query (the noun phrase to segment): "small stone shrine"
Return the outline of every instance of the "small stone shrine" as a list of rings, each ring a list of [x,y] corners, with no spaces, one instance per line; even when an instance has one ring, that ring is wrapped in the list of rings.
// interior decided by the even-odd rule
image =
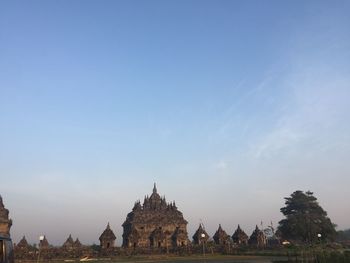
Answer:
[[[72,234],[70,234],[66,241],[63,243],[62,248],[66,250],[72,250],[75,246],[73,239],[71,235]]]
[[[239,224],[236,230],[232,236],[232,240],[234,244],[239,245],[247,245],[248,243],[248,236],[240,227],[240,225]]]
[[[193,243],[197,245],[205,243],[207,243],[209,236],[205,230],[202,224],[201,223],[193,236]]]
[[[256,226],[256,227],[249,239],[248,243],[253,246],[256,246],[258,248],[262,248],[266,246],[267,242],[267,240],[265,234],[259,229],[257,225]]]
[[[115,245],[116,236],[115,235],[111,229],[109,223],[108,223],[106,228],[103,232],[99,238],[100,242],[100,246],[102,249],[106,249],[113,248]]]
[[[230,237],[222,228],[220,223],[218,229],[215,233],[213,237],[215,243],[219,245],[225,245],[230,244]]]
[[[48,249],[49,247],[50,246],[48,241],[45,235],[44,236],[43,240],[40,240],[39,244],[39,248],[42,249]]]

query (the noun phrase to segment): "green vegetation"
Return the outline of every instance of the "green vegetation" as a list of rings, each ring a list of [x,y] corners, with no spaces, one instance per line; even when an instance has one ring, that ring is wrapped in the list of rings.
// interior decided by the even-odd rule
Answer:
[[[350,241],[350,229],[346,229],[348,230],[338,231],[337,232],[337,241]]]
[[[305,193],[301,191],[296,191],[289,197],[285,198],[285,207],[281,208],[281,211],[286,218],[280,221],[278,230],[282,238],[293,241],[307,243],[312,243],[329,241],[333,241],[336,236],[335,226],[327,216],[327,212],[318,204],[316,197],[314,197],[312,192],[309,191]]]

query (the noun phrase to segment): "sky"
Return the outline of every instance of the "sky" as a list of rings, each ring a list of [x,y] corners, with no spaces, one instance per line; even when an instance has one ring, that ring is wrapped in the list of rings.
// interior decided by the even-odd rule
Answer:
[[[14,1],[0,1],[0,193],[13,221],[11,234],[15,243],[24,235],[30,243],[37,243],[40,235],[45,234],[51,244],[61,245],[70,234],[85,244],[98,243],[98,238],[109,222],[117,237],[117,244],[121,244],[122,224],[135,201],[152,192],[153,182],[157,183],[158,192],[170,201],[174,200],[188,222],[189,237],[193,235],[201,221],[212,236],[220,224],[231,236],[239,223],[249,236],[258,223],[266,226],[272,221],[275,227],[283,217],[280,211],[286,197],[296,190],[312,191],[338,229],[350,228],[349,186],[350,180],[350,1],[331,1],[213,1],[186,0],[172,1]]]

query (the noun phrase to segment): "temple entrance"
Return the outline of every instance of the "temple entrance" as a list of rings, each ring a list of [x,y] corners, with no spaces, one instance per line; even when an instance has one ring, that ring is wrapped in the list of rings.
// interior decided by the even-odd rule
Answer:
[[[13,263],[14,261],[13,252],[13,248],[11,239],[7,237],[0,235],[0,263]]]
[[[3,263],[5,257],[4,248],[4,243],[3,245],[4,241],[2,240],[0,240],[0,263]]]

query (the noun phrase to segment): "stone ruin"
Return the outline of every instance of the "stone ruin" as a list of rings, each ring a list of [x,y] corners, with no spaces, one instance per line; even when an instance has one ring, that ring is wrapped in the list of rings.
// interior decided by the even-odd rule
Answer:
[[[214,241],[217,245],[229,245],[231,243],[231,239],[229,235],[222,229],[221,224],[219,224],[218,230],[216,232],[213,237]]]
[[[17,247],[17,248],[22,249],[29,249],[30,247],[24,235],[21,240],[18,242]]]
[[[244,245],[248,245],[248,239],[249,239],[247,234],[240,228],[240,226],[239,224],[236,230],[232,236],[232,239],[233,243],[237,246]]]
[[[209,236],[205,230],[203,224],[199,224],[199,226],[194,235],[193,236],[193,243],[196,245],[200,245],[204,243],[204,244],[208,242],[209,238]]]
[[[9,210],[5,208],[2,198],[0,194],[0,233],[1,235],[9,237],[10,235],[10,229],[12,225],[12,221],[9,217]]]
[[[110,249],[114,247],[115,245],[116,236],[115,235],[111,229],[109,223],[108,223],[106,228],[103,232],[99,238],[100,242],[100,245],[101,249]]]
[[[266,236],[263,231],[259,229],[257,225],[256,226],[256,227],[249,239],[248,241],[249,245],[254,246],[258,248],[264,248],[267,244],[267,240]]]
[[[231,237],[226,232],[220,225],[211,239],[201,223],[193,236],[193,242],[189,242],[185,247],[180,246],[168,248],[170,250],[152,249],[152,247],[144,248],[120,248],[115,246],[116,237],[108,223],[106,228],[100,236],[100,244],[97,250],[91,246],[85,246],[81,244],[78,238],[74,240],[70,234],[61,247],[54,247],[50,245],[46,237],[42,240],[38,247],[29,245],[25,237],[25,235],[15,247],[16,255],[16,259],[27,259],[36,260],[39,256],[43,259],[49,260],[54,259],[81,258],[86,256],[95,257],[111,257],[123,255],[129,255],[134,253],[139,254],[165,253],[167,251],[178,254],[202,254],[205,250],[205,253],[222,253],[227,254],[242,246],[244,247],[248,245],[259,249],[267,246],[267,240],[263,231],[256,227],[249,239],[239,225]],[[178,236],[182,236],[183,239],[187,238],[187,232],[181,232],[180,228],[176,228],[174,233]],[[161,229],[156,228],[156,233],[162,235]],[[150,232],[154,233],[155,231]]]
[[[106,256],[129,255],[131,251],[138,251],[141,253],[146,253],[169,252],[173,253],[186,252],[187,254],[204,252],[204,247],[206,247],[206,251],[217,252],[230,253],[231,249],[249,245],[256,248],[263,248],[270,245],[265,234],[257,226],[249,238],[239,225],[231,237],[223,229],[221,224],[211,239],[201,223],[193,236],[193,242],[189,242],[187,230],[187,221],[186,221],[174,202],[167,203],[165,197],[161,197],[157,191],[155,183],[151,196],[145,196],[142,206],[140,201],[136,201],[132,210],[127,216],[123,225],[123,243],[121,249],[115,246],[116,237],[108,223],[105,229],[99,238],[100,245],[86,246],[82,245],[78,238],[74,240],[70,234],[61,247],[57,247],[51,246],[45,235],[37,246],[28,244],[25,235],[15,247],[15,254],[17,259],[27,259],[36,260],[40,257],[44,259],[71,258],[80,258],[86,256],[98,257],[99,256]],[[10,229],[12,225],[12,221],[9,217],[9,210],[5,208],[2,199],[0,195],[0,234],[10,237]],[[279,241],[275,242],[279,246]]]
[[[135,202],[133,209],[128,215],[123,225],[123,248],[169,248],[185,246],[189,244],[187,233],[187,221],[183,218],[183,214],[178,209],[174,202],[167,203],[165,197],[160,196],[157,191],[156,185],[154,184],[153,192],[150,197],[146,196],[142,205],[141,205],[140,201]]]
[[[42,240],[40,240],[39,244],[39,248],[42,249],[47,249],[51,246],[50,245],[45,235],[44,235]]]

